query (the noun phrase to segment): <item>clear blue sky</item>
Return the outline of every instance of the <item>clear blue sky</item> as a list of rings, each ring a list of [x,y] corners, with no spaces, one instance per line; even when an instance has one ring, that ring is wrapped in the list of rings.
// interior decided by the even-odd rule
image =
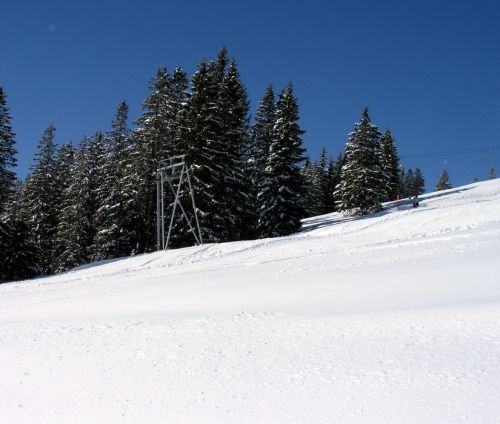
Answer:
[[[338,154],[365,106],[369,107],[372,119],[381,129],[390,128],[394,133],[401,155],[500,145],[500,0],[370,0],[246,1],[160,0],[122,1],[15,0],[2,3],[0,37],[1,42],[0,83],[6,90],[19,152],[18,174],[23,178],[29,170],[39,137],[50,122],[57,127],[57,143],[75,142],[99,129],[107,130],[119,102],[124,99],[129,103],[133,120],[141,113],[140,103],[148,93],[147,84],[159,66],[183,66],[190,75],[201,57],[213,58],[223,44],[238,61],[242,78],[248,89],[253,111],[269,82],[278,89],[293,81],[299,101],[305,146],[312,157],[316,157],[324,144],[331,153]],[[402,161],[406,167],[421,166],[429,189],[433,188],[440,169],[448,169],[453,185],[468,183],[475,177],[484,179],[492,165],[500,172],[500,154],[499,150],[463,155],[436,156]]]

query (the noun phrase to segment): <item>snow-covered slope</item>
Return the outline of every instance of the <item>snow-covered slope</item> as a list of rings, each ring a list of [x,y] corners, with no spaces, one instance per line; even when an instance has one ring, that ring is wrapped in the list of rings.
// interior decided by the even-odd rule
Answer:
[[[85,267],[56,277],[0,285],[0,423],[385,423],[499,423],[500,413],[500,179],[423,196],[419,209],[389,203],[381,214],[360,218],[344,218],[336,213],[306,220],[303,232],[287,238],[209,245],[138,256]]]

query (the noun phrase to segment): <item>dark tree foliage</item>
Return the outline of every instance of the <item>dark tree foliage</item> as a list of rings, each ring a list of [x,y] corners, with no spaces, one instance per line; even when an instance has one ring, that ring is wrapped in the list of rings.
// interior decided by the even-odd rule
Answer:
[[[412,197],[416,195],[415,190],[415,176],[413,171],[410,167],[406,172],[403,183],[404,185],[404,197]]]
[[[103,185],[104,177],[104,165],[106,158],[106,152],[103,133],[97,132],[94,137],[82,140],[75,155],[73,164],[71,168],[72,179],[64,191],[62,209],[57,229],[57,238],[61,246],[59,255],[55,260],[56,271],[63,271],[88,262],[95,257],[95,239],[98,231],[96,221],[97,212],[99,207],[98,192]]]
[[[497,177],[496,171],[494,167],[492,167],[489,172],[488,177],[488,179],[496,179]]]
[[[86,137],[80,144],[75,154],[73,163],[71,167],[71,173],[72,177],[70,182],[63,192],[63,199],[60,217],[57,229],[57,245],[58,243],[57,255],[54,259],[56,272],[61,272],[85,263],[89,260],[89,238],[88,234],[92,225],[87,209],[90,205],[89,173],[90,175],[89,162],[87,158],[90,139]]]
[[[414,179],[414,195],[420,195],[425,193],[425,180],[423,176],[422,172],[419,167],[415,168]]]
[[[272,85],[269,85],[257,109],[251,131],[251,141],[248,147],[247,158],[247,170],[250,183],[248,194],[248,208],[252,213],[251,217],[247,218],[250,220],[252,231],[250,235],[253,238],[258,237],[257,227],[258,225],[258,206],[257,195],[262,189],[264,184],[268,158],[270,154],[270,147],[272,143],[274,135],[274,128],[276,121],[276,104],[274,92]]]
[[[304,161],[304,164],[300,170],[302,180],[302,184],[303,190],[301,194],[300,199],[304,213],[304,217],[310,217],[319,214],[318,210],[319,196],[317,186],[315,186],[315,168],[309,157],[307,156]]]
[[[440,175],[438,181],[436,185],[435,190],[436,191],[446,190],[452,188],[452,186],[449,180],[449,175],[447,171],[443,170]]]
[[[11,118],[6,100],[6,95],[3,88],[0,85],[0,216],[12,192],[16,178],[13,169],[16,165],[15,135],[12,129],[11,122]]]
[[[386,193],[385,201],[395,200],[399,192],[399,158],[396,146],[392,134],[390,130],[386,130],[380,140],[380,156],[381,168],[386,178],[386,183],[385,187]]]
[[[224,184],[223,208],[228,217],[225,228],[221,235],[223,240],[236,240],[250,236],[250,229],[247,224],[247,220],[252,218],[247,212],[247,194],[249,190],[249,182],[245,178],[245,155],[249,142],[249,125],[248,120],[249,106],[247,92],[241,81],[235,60],[231,59],[218,94],[217,105],[218,119],[220,123],[219,136],[223,150],[223,159],[225,163],[224,178],[220,183]]]
[[[277,105],[274,135],[270,149],[262,191],[258,194],[259,212],[259,230],[262,237],[276,237],[291,234],[300,230],[301,226],[301,219],[304,215],[304,210],[300,198],[303,192],[302,179],[300,173],[300,165],[304,160],[304,151],[301,136],[304,132],[298,124],[299,117],[297,100],[293,94],[293,88],[291,84],[280,93]]]
[[[183,142],[183,137],[179,134],[181,117],[185,111],[187,96],[186,90],[188,84],[185,72],[180,68],[176,68],[172,76],[168,74],[166,68],[160,68],[150,84],[151,93],[143,103],[144,112],[137,122],[140,127],[131,135],[131,142],[134,146],[134,167],[136,171],[137,191],[137,215],[140,221],[136,224],[138,252],[151,251],[156,246],[156,171],[164,159],[184,153],[184,147],[179,144]]]
[[[335,195],[337,199],[337,206],[340,211],[353,215],[363,215],[381,210],[381,203],[386,197],[385,187],[386,177],[381,168],[379,149],[379,140],[380,134],[376,126],[371,123],[367,108],[362,115],[361,121],[356,124],[354,130],[350,135],[345,151],[345,163],[341,171],[341,180],[336,188]]]
[[[328,163],[326,147],[323,147],[320,155],[319,159],[316,164],[316,178],[318,186],[320,201],[319,199],[318,209],[320,214],[324,214],[330,212],[329,204],[331,200],[332,195],[329,189]]]
[[[303,182],[303,192],[301,198],[304,209],[305,217],[315,216],[333,211],[331,206],[333,199],[333,190],[331,190],[331,180],[333,177],[333,163],[330,171],[328,168],[326,148],[323,148],[317,161],[311,163],[309,158],[306,158],[304,165],[301,170]]]
[[[243,180],[245,167],[245,152],[248,142],[248,104],[246,91],[240,81],[235,61],[228,61],[226,49],[222,49],[215,61],[208,63],[202,59],[191,81],[191,92],[181,119],[178,135],[179,143],[186,157],[186,161],[191,168],[191,180],[196,199],[196,204],[203,240],[210,242],[220,242],[241,238],[243,230],[242,213],[247,201]],[[177,243],[181,245],[192,244],[193,237],[189,233],[188,226],[179,221],[175,231]],[[182,194],[183,204],[189,203],[188,190],[184,190]]]
[[[59,237],[57,229],[61,216],[64,203],[65,192],[72,180],[71,170],[74,158],[74,150],[72,144],[65,144],[60,147],[56,157],[54,168],[55,196],[54,203],[56,211],[56,219],[53,246],[51,255],[53,259],[59,257],[63,252],[63,244]],[[52,267],[52,271],[56,270]]]
[[[324,207],[324,213],[330,213],[336,210],[334,194],[335,188],[340,180],[340,175],[337,164],[334,158],[331,156],[328,160],[327,166],[325,174],[326,184],[326,197]]]
[[[58,190],[55,177],[56,167],[56,146],[54,141],[55,133],[55,127],[51,124],[45,131],[38,145],[38,151],[35,157],[35,163],[32,168],[31,175],[27,177],[23,197],[23,215],[32,240],[39,250],[39,262],[42,273],[47,274],[53,272],[53,263],[52,254],[54,247],[54,240],[58,219],[57,201],[58,197]]]
[[[127,125],[128,105],[123,101],[119,105],[114,119],[111,124],[111,130],[107,136],[105,172],[103,174],[103,186],[97,191],[98,205],[96,220],[97,233],[93,243],[93,259],[104,259],[130,255],[136,247],[138,239],[137,228],[139,217],[137,211],[137,182],[133,160],[133,146]]]
[[[24,222],[18,219],[9,219],[5,222],[0,221],[0,259],[0,283],[3,282],[19,280],[31,278],[37,275],[40,271],[37,261],[39,254],[37,246],[31,240],[28,228]]]

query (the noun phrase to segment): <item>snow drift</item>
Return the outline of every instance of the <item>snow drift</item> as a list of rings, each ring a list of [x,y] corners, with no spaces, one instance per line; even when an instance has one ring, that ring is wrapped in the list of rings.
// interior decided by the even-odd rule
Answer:
[[[362,218],[345,218],[335,213],[305,220],[303,232],[286,238],[207,245],[137,256],[83,267],[55,277],[0,285],[0,422],[11,423],[167,423],[458,423],[499,423],[500,417],[500,179],[421,196],[420,208],[414,209],[406,202],[386,204],[383,212]]]

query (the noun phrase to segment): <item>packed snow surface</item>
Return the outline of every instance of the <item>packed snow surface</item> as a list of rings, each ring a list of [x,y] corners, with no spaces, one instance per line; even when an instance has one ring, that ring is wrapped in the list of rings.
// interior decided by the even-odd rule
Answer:
[[[55,277],[0,285],[0,423],[383,423],[483,423],[500,423],[500,179],[421,196],[420,208],[412,209],[407,201],[387,204],[382,213],[366,217],[347,218],[335,213],[306,220],[301,234],[283,238],[208,245],[149,254],[87,266]]]

